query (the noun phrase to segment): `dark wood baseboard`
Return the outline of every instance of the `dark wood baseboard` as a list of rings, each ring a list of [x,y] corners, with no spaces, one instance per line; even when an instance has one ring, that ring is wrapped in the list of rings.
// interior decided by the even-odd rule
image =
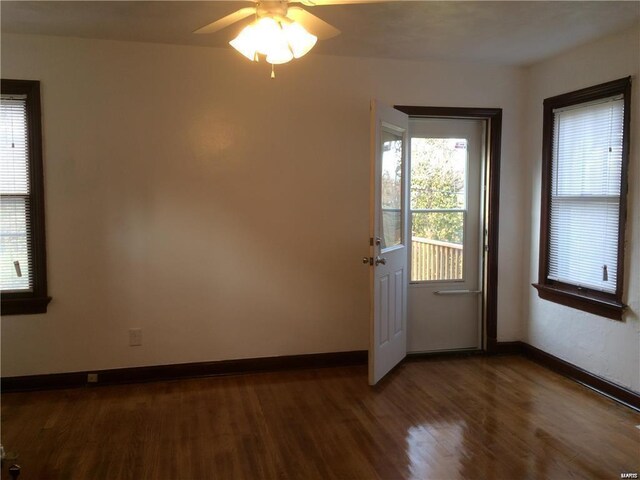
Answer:
[[[495,353],[504,354],[520,354],[534,361],[551,370],[561,374],[592,389],[636,410],[640,410],[640,394],[626,388],[587,371],[575,365],[524,342],[498,342],[496,345]]]
[[[1,389],[3,393],[16,391],[39,390],[120,384],[181,379],[199,377],[266,372],[312,368],[363,365],[367,363],[368,351],[359,351],[337,352],[231,360],[127,368],[13,377],[5,377],[1,379]],[[98,374],[98,383],[88,383],[88,373]]]
[[[368,351],[360,351],[338,352],[258,358],[127,368],[1,378],[1,392],[68,388],[170,380],[199,377],[253,373],[311,368],[363,365],[367,363]],[[602,378],[555,356],[523,342],[496,342],[488,352],[494,354],[517,354],[522,355],[548,368],[576,381],[636,410],[640,410],[640,394]],[[408,361],[468,356],[481,354],[481,351],[458,351],[427,354],[411,354],[407,356]],[[98,383],[87,383],[88,373],[97,373]]]
[[[572,379],[584,385],[608,396],[617,401],[635,409],[640,411],[640,394],[612,382],[561,359],[544,351],[523,342],[523,354],[527,357],[548,368]]]
[[[488,349],[488,353],[500,355],[518,355],[524,353],[524,343],[520,341],[511,341],[509,342],[496,342]]]

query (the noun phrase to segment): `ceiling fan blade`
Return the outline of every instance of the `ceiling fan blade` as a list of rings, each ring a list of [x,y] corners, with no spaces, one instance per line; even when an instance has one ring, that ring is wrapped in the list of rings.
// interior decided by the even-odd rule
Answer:
[[[300,7],[293,6],[288,8],[287,17],[299,23],[310,33],[316,36],[320,39],[327,39],[335,36],[341,33],[338,29]]]
[[[290,3],[302,3],[303,5],[310,6],[342,5],[351,4],[384,3],[392,1],[402,1],[400,0],[290,0]]]
[[[206,34],[213,33],[229,26],[230,25],[256,13],[256,7],[247,7],[241,9],[194,31],[193,33],[202,34]]]

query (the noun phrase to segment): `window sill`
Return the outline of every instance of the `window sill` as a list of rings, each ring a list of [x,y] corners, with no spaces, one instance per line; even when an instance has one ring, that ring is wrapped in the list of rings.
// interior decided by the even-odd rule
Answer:
[[[558,286],[545,285],[537,283],[531,285],[537,289],[540,298],[556,303],[600,316],[615,320],[621,321],[623,313],[626,308],[625,304],[614,300],[599,298],[588,293],[581,293]]]
[[[8,315],[20,315],[33,314],[46,313],[48,304],[51,300],[51,297],[26,297],[4,298],[7,296],[3,296],[1,303],[1,312],[3,316]]]

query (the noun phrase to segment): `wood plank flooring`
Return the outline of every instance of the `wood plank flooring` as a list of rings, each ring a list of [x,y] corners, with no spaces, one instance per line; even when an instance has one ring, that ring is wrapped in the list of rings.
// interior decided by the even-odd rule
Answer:
[[[373,389],[366,385],[366,367],[333,368],[41,392],[2,394],[2,442],[7,450],[17,452],[22,469],[20,480],[71,479],[166,479],[171,480],[262,479],[619,479],[621,473],[640,471],[640,414],[520,357],[475,357],[405,362]],[[1,478],[9,478],[5,464]]]

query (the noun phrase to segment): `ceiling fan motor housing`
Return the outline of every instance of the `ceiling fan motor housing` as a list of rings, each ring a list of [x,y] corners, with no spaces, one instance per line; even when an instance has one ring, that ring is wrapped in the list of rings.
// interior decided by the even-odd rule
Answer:
[[[262,17],[269,16],[278,19],[286,17],[288,10],[288,1],[275,1],[269,0],[267,1],[262,1],[257,3],[256,8],[256,12],[258,17]]]

